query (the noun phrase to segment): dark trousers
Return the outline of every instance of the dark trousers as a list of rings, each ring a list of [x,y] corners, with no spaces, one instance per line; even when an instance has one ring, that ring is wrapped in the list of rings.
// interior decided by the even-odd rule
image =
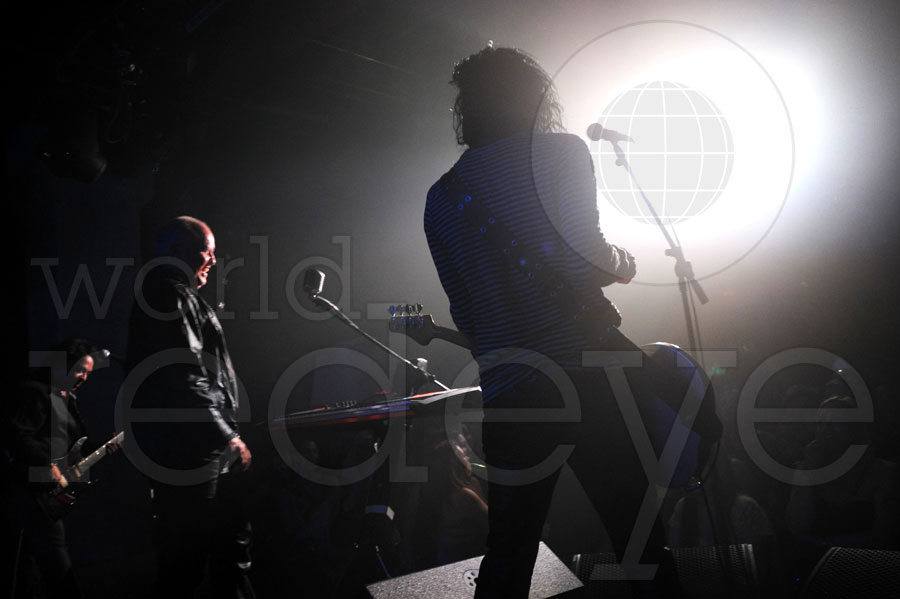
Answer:
[[[65,528],[62,520],[51,520],[40,508],[31,491],[23,484],[12,482],[8,492],[9,529],[13,537],[15,555],[13,564],[15,580],[15,587],[12,592],[13,597],[40,597],[41,581],[45,587],[48,597],[76,598],[81,596],[74,573],[66,542]]]
[[[154,483],[154,510],[157,557],[157,596],[166,598],[191,597],[202,582],[207,563],[214,597],[226,599],[247,599],[255,596],[247,575],[251,566],[250,549],[251,528],[243,510],[231,476],[226,474],[201,485],[189,486],[173,486]]]
[[[486,459],[491,477],[498,476],[488,486],[489,520],[488,551],[481,565],[475,597],[479,599],[527,597],[542,530],[562,463],[558,460],[544,461],[556,451],[562,453],[601,517],[620,561],[637,522],[638,513],[648,488],[648,480],[621,412],[602,368],[566,371],[577,397],[569,399],[580,404],[580,414],[569,415],[576,422],[550,422],[546,416],[526,418],[527,422],[502,422],[511,418],[496,411],[505,408],[561,408],[561,385],[538,371],[528,380],[498,397],[486,407],[482,436]],[[632,584],[641,597],[681,597],[672,557],[666,549],[663,525],[655,519],[639,563],[659,564],[655,579],[648,581],[636,581]],[[629,376],[633,386],[641,387],[640,373]]]

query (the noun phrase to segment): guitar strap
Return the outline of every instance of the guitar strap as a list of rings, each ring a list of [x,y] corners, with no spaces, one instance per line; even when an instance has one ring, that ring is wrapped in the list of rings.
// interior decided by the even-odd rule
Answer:
[[[581,298],[577,291],[547,265],[541,263],[539,256],[513,235],[483,204],[470,194],[453,167],[440,180],[451,201],[455,201],[458,213],[476,230],[482,235],[486,242],[500,253],[507,264],[531,282],[540,294],[559,307],[564,314],[585,325],[593,342],[600,343],[607,335],[611,327],[618,327],[621,323],[621,316],[614,304],[604,297],[600,305],[592,305]]]

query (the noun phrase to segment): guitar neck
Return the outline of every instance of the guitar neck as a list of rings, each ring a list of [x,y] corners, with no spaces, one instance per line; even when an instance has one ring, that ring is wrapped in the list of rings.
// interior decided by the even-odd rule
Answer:
[[[474,350],[474,344],[471,338],[467,335],[457,330],[438,325],[434,325],[432,333],[434,338],[443,340],[453,344],[470,350]]]
[[[108,443],[117,442],[121,443],[124,438],[124,432],[120,432],[98,449],[78,462],[74,468],[81,472],[84,472],[108,453],[107,447]]]
[[[388,324],[391,331],[404,333],[421,345],[426,345],[435,339],[441,339],[458,346],[474,351],[475,345],[471,337],[457,330],[441,326],[436,324],[432,315],[419,312],[401,313],[396,311]],[[418,308],[422,306],[417,303]]]

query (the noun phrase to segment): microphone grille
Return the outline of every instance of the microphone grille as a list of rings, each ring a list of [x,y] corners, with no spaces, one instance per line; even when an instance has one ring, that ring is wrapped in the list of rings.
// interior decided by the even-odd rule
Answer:
[[[304,273],[303,287],[304,291],[313,297],[319,295],[323,290],[325,274],[316,269],[310,268]]]
[[[603,128],[600,124],[596,123],[592,123],[587,129],[587,136],[590,140],[594,141],[598,141],[602,139],[603,133]]]

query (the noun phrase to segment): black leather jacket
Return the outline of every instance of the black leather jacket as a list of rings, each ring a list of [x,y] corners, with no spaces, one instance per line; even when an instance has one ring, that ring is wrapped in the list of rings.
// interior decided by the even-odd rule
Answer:
[[[154,408],[175,411],[161,414],[160,422],[136,423],[134,427],[135,438],[142,450],[159,465],[169,468],[193,468],[217,459],[225,449],[229,440],[237,435],[238,389],[222,328],[212,308],[189,284],[187,274],[175,267],[161,266],[151,270],[138,291],[131,316],[127,357],[129,374],[125,388],[125,402],[133,397],[132,407],[139,411]]]

